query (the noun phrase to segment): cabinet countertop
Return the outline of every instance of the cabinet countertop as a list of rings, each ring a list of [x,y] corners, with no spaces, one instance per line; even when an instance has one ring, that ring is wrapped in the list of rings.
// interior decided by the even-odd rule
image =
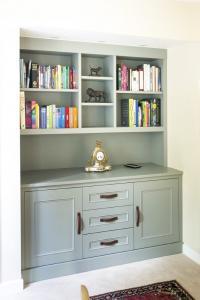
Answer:
[[[107,183],[113,181],[119,181],[140,179],[147,178],[161,177],[182,175],[182,172],[178,170],[150,163],[146,163],[141,165],[143,166],[141,168],[137,169],[128,168],[121,165],[117,166],[113,166],[111,171],[102,172],[98,173],[88,173],[84,171],[84,168],[74,168],[60,169],[42,170],[26,171],[22,172],[21,181],[21,188],[34,188],[65,185],[90,184],[103,182]]]

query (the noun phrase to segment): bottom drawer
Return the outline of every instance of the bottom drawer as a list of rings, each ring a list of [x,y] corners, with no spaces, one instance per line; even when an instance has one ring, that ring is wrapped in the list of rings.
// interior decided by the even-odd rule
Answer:
[[[129,228],[129,229],[118,230],[99,233],[84,235],[83,238],[83,258],[97,256],[114,253],[119,252],[132,250],[133,248],[133,228]]]

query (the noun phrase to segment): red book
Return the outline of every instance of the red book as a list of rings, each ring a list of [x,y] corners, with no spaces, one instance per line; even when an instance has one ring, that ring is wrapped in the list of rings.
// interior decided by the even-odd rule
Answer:
[[[124,64],[122,64],[121,71],[122,76],[121,81],[121,86],[122,90],[127,90],[128,85],[127,70],[127,66]]]
[[[31,101],[27,101],[25,107],[25,118],[26,128],[28,129],[32,128],[32,105]]]
[[[73,89],[73,69],[74,68],[70,67],[69,78],[70,87],[68,88]]]
[[[65,109],[65,128],[69,128],[69,106],[66,106]]]

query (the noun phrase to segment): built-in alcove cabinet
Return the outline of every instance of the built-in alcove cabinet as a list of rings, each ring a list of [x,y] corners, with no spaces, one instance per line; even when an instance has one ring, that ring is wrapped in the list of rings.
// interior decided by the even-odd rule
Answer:
[[[78,112],[78,128],[55,128],[21,129],[21,158],[22,256],[22,273],[26,282],[30,282],[144,259],[181,252],[182,246],[181,219],[181,172],[167,167],[167,144],[166,103],[167,99],[166,70],[167,57],[166,50],[112,45],[71,42],[59,40],[28,38],[21,38],[20,55],[26,62],[30,61],[43,65],[63,65],[74,66],[76,84],[71,88],[21,88],[25,93],[25,101],[36,99],[40,106],[52,105],[76,107]],[[124,65],[132,69],[144,64],[159,67],[161,78],[161,90],[124,90],[118,88],[118,66]],[[139,101],[147,99],[151,102],[155,98],[160,99],[160,124],[156,126],[122,126],[122,99],[135,99]],[[113,171],[97,174],[83,172],[97,139],[102,141]],[[90,99],[88,89],[96,90],[104,93],[98,100]],[[141,169],[134,170],[123,167],[126,162],[142,163]],[[90,69],[100,67],[97,75]]]

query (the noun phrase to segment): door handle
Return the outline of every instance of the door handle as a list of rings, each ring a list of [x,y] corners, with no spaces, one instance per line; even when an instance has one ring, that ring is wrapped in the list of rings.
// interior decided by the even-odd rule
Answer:
[[[79,211],[77,214],[77,234],[80,235],[81,233],[81,228],[82,226],[81,227],[82,223],[81,225],[82,221],[81,218],[81,214]]]
[[[136,226],[139,227],[140,219],[140,211],[139,206],[136,206]]]

